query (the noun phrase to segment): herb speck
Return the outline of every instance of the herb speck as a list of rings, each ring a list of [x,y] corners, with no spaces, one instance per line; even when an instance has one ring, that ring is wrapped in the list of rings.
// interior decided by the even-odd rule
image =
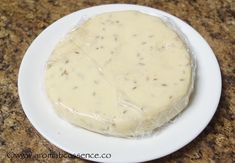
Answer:
[[[61,76],[65,75],[69,75],[68,74],[67,70],[64,70],[61,74]]]
[[[94,83],[96,84],[100,83],[96,80],[94,80]]]
[[[50,69],[52,66],[52,64],[48,64],[47,67],[47,69]]]
[[[142,63],[138,63],[139,65],[144,66],[146,64]]]
[[[121,113],[125,114],[127,111],[128,110],[125,110]]]
[[[135,90],[137,87],[136,86],[131,89]]]
[[[140,44],[145,45],[147,43],[144,41]]]

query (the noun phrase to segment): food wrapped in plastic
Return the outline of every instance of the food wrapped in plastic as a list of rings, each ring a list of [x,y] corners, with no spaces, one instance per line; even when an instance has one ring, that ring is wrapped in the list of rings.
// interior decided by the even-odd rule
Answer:
[[[134,137],[152,134],[155,130],[168,122],[180,113],[188,104],[194,83],[195,64],[188,42],[182,34],[168,18],[161,18],[135,11],[117,11],[100,14],[90,18],[83,22],[77,27],[66,35],[64,39],[59,42],[53,51],[48,61],[45,73],[45,90],[55,110],[62,118],[79,127],[102,134],[123,137]]]

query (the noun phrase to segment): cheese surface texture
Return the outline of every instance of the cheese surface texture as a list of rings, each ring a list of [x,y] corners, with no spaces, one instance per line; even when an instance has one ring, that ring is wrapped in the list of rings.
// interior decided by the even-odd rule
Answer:
[[[73,124],[88,130],[108,135],[124,137],[131,137],[149,134],[169,121],[183,110],[187,106],[193,83],[192,72],[192,64],[191,57],[185,45],[176,32],[166,25],[160,18],[152,16],[135,11],[120,11],[100,14],[93,17],[80,24],[79,27],[68,33],[64,39],[58,43],[49,58],[45,74],[45,90],[57,113],[63,118]]]

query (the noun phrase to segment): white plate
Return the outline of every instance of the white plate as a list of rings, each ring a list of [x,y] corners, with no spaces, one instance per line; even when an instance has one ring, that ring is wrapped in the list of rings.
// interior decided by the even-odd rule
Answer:
[[[85,153],[110,153],[113,157],[104,159],[100,158],[86,158],[89,160],[104,162],[137,162],[150,160],[162,157],[171,153],[183,147],[195,138],[207,125],[215,113],[220,98],[221,90],[221,76],[219,66],[213,52],[205,40],[190,26],[181,20],[169,14],[162,11],[147,7],[135,5],[119,4],[112,4],[93,7],[81,10],[73,13],[58,20],[43,31],[33,42],[28,49],[21,64],[19,75],[18,84],[20,99],[25,113],[32,124],[48,141],[67,152],[72,154]],[[192,100],[189,107],[171,124],[162,129],[159,133],[151,137],[146,137],[142,139],[127,139],[105,136],[88,131],[71,125],[58,117],[55,113],[43,90],[43,69],[49,56],[57,42],[81,20],[85,17],[89,17],[102,12],[119,11],[121,10],[137,10],[146,13],[161,16],[166,16],[173,20],[188,38],[193,47],[196,57],[197,67],[196,86]]]

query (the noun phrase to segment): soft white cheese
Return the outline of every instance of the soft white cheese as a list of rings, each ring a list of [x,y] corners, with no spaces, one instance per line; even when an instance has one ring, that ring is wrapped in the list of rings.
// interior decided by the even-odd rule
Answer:
[[[59,115],[71,123],[95,132],[116,136],[127,137],[149,134],[156,128],[161,126],[173,118],[186,107],[192,87],[192,75],[191,58],[184,43],[173,30],[168,27],[163,21],[156,17],[134,11],[122,11],[101,14],[91,18],[70,33],[57,45],[49,59],[46,71],[45,78],[46,91],[56,110]]]

